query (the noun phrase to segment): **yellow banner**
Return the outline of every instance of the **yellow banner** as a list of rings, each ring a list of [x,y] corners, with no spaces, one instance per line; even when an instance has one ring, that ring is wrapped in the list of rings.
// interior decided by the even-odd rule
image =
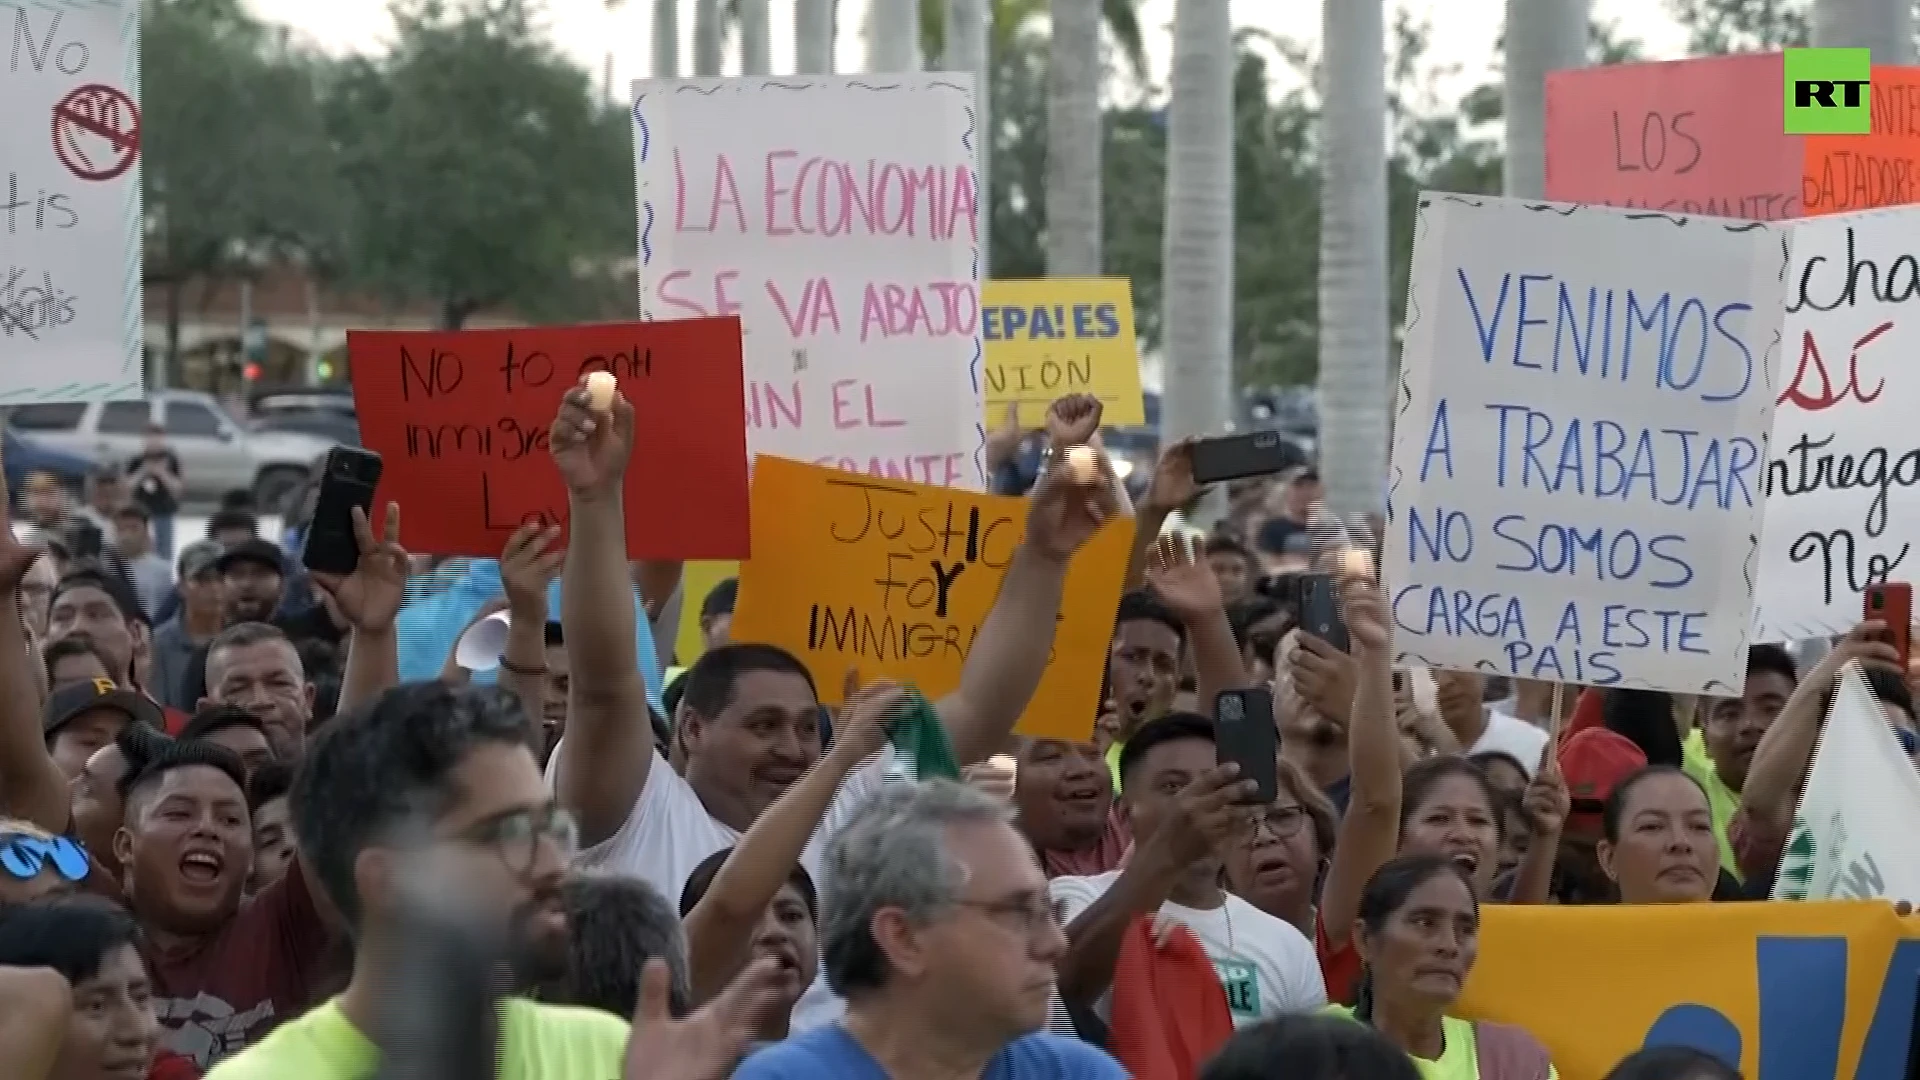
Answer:
[[[1562,1080],[1601,1080],[1619,1059],[1644,1045],[1689,1044],[1737,1064],[1751,1080],[1900,1080],[1904,1075],[1920,980],[1920,918],[1901,918],[1884,902],[1817,902],[1809,903],[1709,903],[1667,906],[1484,907],[1477,962],[1458,1011],[1463,1016],[1520,1024],[1548,1046]]]
[[[1050,401],[1069,393],[1092,393],[1104,401],[1104,423],[1123,426],[1145,424],[1136,336],[1129,280],[1121,278],[1057,278],[987,282],[983,287],[981,329],[985,359],[986,422],[990,428],[1001,423],[1009,403],[1018,402],[1022,426],[1040,427]]]
[[[723,580],[737,575],[739,564],[733,561],[702,560],[685,562],[682,573],[682,606],[674,644],[675,665],[689,668],[705,650],[700,621],[701,609],[709,592]]]
[[[731,632],[735,641],[769,643],[786,649],[807,663],[824,702],[838,702],[845,671],[855,667],[865,680],[883,676],[911,683],[932,700],[957,688],[963,662],[999,590],[1005,570],[1024,532],[1026,500],[875,478],[763,455],[756,458],[750,495],[753,556],[741,567],[741,589]],[[1083,739],[1090,735],[1132,536],[1131,520],[1113,521],[1082,549],[1069,568],[1050,664],[1018,730],[1031,735]]]

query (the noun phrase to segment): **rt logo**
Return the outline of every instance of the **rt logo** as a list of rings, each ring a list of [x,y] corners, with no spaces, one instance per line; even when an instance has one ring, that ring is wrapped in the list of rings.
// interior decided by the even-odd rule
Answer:
[[[1865,48],[1786,49],[1784,63],[1785,86],[1784,133],[1791,135],[1862,135],[1871,134],[1871,51]]]

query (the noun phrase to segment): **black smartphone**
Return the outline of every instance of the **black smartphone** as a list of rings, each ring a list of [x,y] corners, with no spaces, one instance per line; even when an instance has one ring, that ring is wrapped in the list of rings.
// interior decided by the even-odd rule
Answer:
[[[365,449],[335,446],[324,460],[312,517],[303,545],[303,565],[309,570],[333,574],[350,574],[358,564],[359,550],[353,527],[352,510],[357,507],[371,519],[376,487],[382,473],[382,460],[377,453]]]
[[[1223,763],[1232,762],[1238,764],[1240,780],[1253,780],[1258,787],[1252,802],[1265,806],[1277,800],[1277,758],[1279,739],[1274,719],[1272,694],[1265,687],[1222,691],[1217,695],[1214,710],[1217,761]]]
[[[1304,462],[1305,456],[1299,449],[1275,431],[1255,431],[1239,435],[1199,440],[1192,446],[1192,467],[1195,481],[1204,484],[1277,473]]]
[[[1350,651],[1350,640],[1340,609],[1336,585],[1332,575],[1318,572],[1302,574],[1299,581],[1300,610],[1300,625],[1303,631],[1320,638],[1343,652]]]

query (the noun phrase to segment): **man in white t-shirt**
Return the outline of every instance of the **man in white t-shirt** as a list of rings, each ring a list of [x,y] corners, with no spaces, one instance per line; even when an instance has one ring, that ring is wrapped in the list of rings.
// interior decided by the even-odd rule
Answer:
[[[1217,765],[1212,721],[1193,713],[1175,713],[1142,726],[1121,753],[1122,791],[1119,802],[1135,837],[1135,849],[1123,869],[1091,877],[1054,877],[1049,889],[1067,921],[1068,951],[1058,966],[1060,997],[1070,1008],[1089,1010],[1104,1022],[1110,1018],[1112,978],[1124,934],[1137,917],[1152,912],[1191,931],[1215,966],[1236,1028],[1284,1013],[1318,1009],[1328,1000],[1314,948],[1299,930],[1222,889],[1220,852],[1252,827],[1251,782],[1234,780],[1230,768]]]
[[[743,831],[821,756],[819,694],[805,663],[776,646],[738,642],[709,652],[687,673],[672,727],[686,760],[683,777],[657,752],[635,659],[622,493],[633,444],[634,410],[619,394],[606,414],[593,413],[585,387],[575,387],[564,399],[551,433],[552,455],[569,490],[570,534],[562,583],[562,619],[572,671],[567,734],[555,752],[554,779],[558,799],[581,823],[581,866],[645,879],[677,905],[688,875],[706,856],[736,843]],[[1010,558],[994,608],[979,629],[956,690],[934,706],[960,764],[973,763],[999,751],[1037,687],[1049,656],[1070,557],[1117,511],[1111,489],[1053,474],[1031,496],[1024,537]],[[801,863],[818,880],[824,842],[878,789],[888,768],[888,753],[854,769],[836,795],[803,852]],[[1098,401],[1082,395],[1054,403],[1048,426],[1064,444],[1084,443],[1098,427]],[[837,1014],[821,981],[795,1011],[796,1030]],[[958,537],[944,565],[949,578],[965,562],[965,537]]]
[[[1521,764],[1529,777],[1538,769],[1549,735],[1545,729],[1484,704],[1481,698],[1485,680],[1478,673],[1436,669],[1431,673],[1435,682],[1437,703],[1443,721],[1456,737],[1466,756],[1494,750],[1509,755]],[[1564,723],[1571,716],[1562,716]]]

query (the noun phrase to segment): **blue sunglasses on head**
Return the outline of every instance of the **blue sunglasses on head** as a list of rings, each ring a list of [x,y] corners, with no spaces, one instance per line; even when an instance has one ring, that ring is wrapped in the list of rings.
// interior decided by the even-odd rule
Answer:
[[[84,848],[76,841],[64,835],[48,839],[17,833],[0,833],[0,868],[16,879],[27,880],[37,876],[49,863],[60,876],[71,882],[84,881],[90,870],[90,860]]]

